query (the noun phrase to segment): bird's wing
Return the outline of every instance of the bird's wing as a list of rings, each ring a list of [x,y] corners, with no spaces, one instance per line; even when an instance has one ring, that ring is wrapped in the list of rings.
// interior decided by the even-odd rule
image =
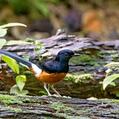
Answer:
[[[41,69],[47,72],[52,73],[61,72],[61,67],[59,62],[52,60],[44,62],[41,66],[43,68]]]

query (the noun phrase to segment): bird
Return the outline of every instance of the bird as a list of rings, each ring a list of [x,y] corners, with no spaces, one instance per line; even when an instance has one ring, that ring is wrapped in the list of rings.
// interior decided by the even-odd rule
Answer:
[[[41,63],[40,66],[40,67],[30,61],[28,61],[21,57],[13,53],[9,52],[5,50],[0,49],[0,54],[8,56],[14,59],[19,63],[21,63],[27,67],[34,75],[38,80],[44,83],[44,88],[46,91],[48,95],[48,96],[52,96],[51,92],[50,94],[49,86],[51,86],[51,89],[55,92],[57,96],[61,96],[59,92],[54,88],[54,84],[64,79],[69,70],[69,62],[70,58],[72,58],[74,54],[74,52],[73,51],[68,49],[64,49],[58,52],[55,58],[53,59],[47,60]]]

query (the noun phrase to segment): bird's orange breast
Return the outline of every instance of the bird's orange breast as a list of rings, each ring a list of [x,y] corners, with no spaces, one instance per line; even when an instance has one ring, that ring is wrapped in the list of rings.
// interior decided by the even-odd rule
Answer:
[[[55,83],[61,80],[63,80],[66,75],[66,73],[48,73],[44,71],[43,70],[38,78],[37,76],[37,79],[43,82],[53,84],[51,83]]]

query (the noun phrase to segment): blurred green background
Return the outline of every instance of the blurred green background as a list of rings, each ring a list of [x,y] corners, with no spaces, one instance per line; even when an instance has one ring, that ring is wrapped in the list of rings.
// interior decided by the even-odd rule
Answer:
[[[58,28],[62,28],[67,30],[70,33],[82,36],[83,37],[90,37],[97,40],[107,40],[118,39],[119,37],[119,11],[118,13],[119,7],[119,0],[0,0],[0,14],[1,12],[0,19],[0,24],[3,24],[11,22],[20,22],[25,24],[28,25],[26,32],[39,37],[43,37],[50,36],[54,34]],[[19,34],[24,33],[25,30],[15,29],[11,34],[12,37],[20,39],[19,38]],[[39,34],[46,34],[44,35],[37,35]]]

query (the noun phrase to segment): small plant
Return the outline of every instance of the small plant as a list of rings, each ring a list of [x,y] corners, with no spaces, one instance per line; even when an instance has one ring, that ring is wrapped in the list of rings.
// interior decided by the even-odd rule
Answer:
[[[106,77],[103,81],[103,89],[105,90],[108,85],[111,85],[116,86],[114,82],[115,80],[119,79],[119,74],[113,74],[111,75]]]
[[[103,85],[103,89],[104,91],[107,87],[107,86],[111,85],[112,86],[117,86],[118,85],[118,81],[117,80],[119,80],[119,62],[112,62],[108,64],[104,67],[107,67],[108,68],[106,72],[106,76],[102,83]],[[118,98],[119,96],[119,91],[116,91],[115,93]],[[117,83],[115,82],[117,81]]]
[[[27,80],[25,75],[23,75],[23,70],[22,73],[21,73],[19,65],[16,61],[16,60],[13,59],[5,55],[1,55],[1,59],[5,62],[6,62],[9,67],[9,69],[10,67],[15,74],[16,74],[16,78],[15,79],[16,83],[12,88],[11,86],[10,92],[11,94],[22,95],[26,95],[28,92],[28,90],[23,90],[24,87]],[[11,45],[20,43],[21,44],[33,44],[35,46],[34,51],[38,57],[40,61],[42,57],[41,58],[40,52],[41,54],[41,49],[43,48],[43,44],[37,41],[35,41],[31,39],[30,38],[31,42],[28,42],[28,39],[26,43],[26,41],[16,41],[18,42],[12,41],[6,42],[6,39],[2,38],[7,34],[8,27],[20,26],[25,27],[26,27],[26,25],[19,23],[10,23],[8,24],[7,24],[0,26],[0,48],[1,48],[6,44],[8,45],[9,44]]]
[[[0,50],[6,43],[6,39],[2,38],[6,36],[8,28],[10,27],[19,26],[25,27],[27,26],[21,23],[7,23],[9,24],[1,25],[0,28]]]
[[[15,62],[17,61],[7,56],[3,55],[2,54],[1,59],[5,62],[6,62],[9,67],[13,70],[13,72],[17,74],[16,79],[15,77],[16,83],[16,85],[11,88],[10,93],[18,94],[23,95],[28,93],[28,91],[24,90],[23,89],[25,85],[26,80],[26,76],[25,75],[21,75],[19,70],[19,66],[17,62]],[[4,25],[0,26],[0,38],[1,36],[0,41],[0,48],[2,48],[6,43],[6,39],[1,38],[4,37],[7,33],[7,31],[8,27],[19,26],[20,26],[26,27],[26,25],[19,23],[11,23]]]
[[[15,62],[17,61],[7,56],[4,55],[3,54],[1,59],[5,62],[6,62],[9,67],[13,70],[13,72],[17,74],[16,79],[15,77],[16,85],[11,88],[10,93],[14,94],[18,94],[23,95],[28,93],[28,91],[24,91],[23,89],[25,85],[26,80],[26,76],[24,75],[20,75],[19,66],[17,62]]]

